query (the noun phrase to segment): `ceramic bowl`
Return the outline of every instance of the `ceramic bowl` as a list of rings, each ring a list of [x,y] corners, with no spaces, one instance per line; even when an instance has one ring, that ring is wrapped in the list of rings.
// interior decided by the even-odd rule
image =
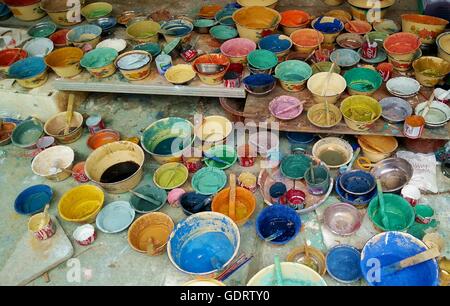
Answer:
[[[327,124],[326,111],[326,107],[325,103],[320,103],[314,105],[308,109],[307,116],[309,122],[316,126],[320,128],[330,128],[339,124],[342,119],[342,114],[338,107],[333,104],[328,104],[328,109],[330,113],[330,120]]]
[[[139,44],[152,42],[154,43],[158,43],[158,33],[161,29],[160,24],[150,20],[141,20],[143,21],[138,21],[132,24],[127,26],[127,30],[126,31],[128,36],[134,41]]]
[[[150,43],[145,43],[136,45],[133,49],[134,50],[146,51],[151,54],[154,58],[160,54],[162,50],[160,45],[158,44],[160,43],[148,42]]]
[[[188,169],[181,163],[174,162],[172,163],[167,163],[159,167],[155,172],[153,177],[153,181],[157,187],[168,190],[173,189],[179,187],[185,183],[188,178]]]
[[[345,203],[337,203],[333,204],[325,209],[323,219],[324,217],[324,225],[333,233],[340,236],[349,236],[355,233],[360,227],[362,223],[362,218],[357,208],[352,205]]]
[[[110,48],[97,48],[85,54],[81,60],[80,65],[88,70],[91,75],[95,77],[100,79],[109,77],[113,75],[116,71],[116,67],[114,64],[115,59],[118,57],[118,53],[116,49]]]
[[[450,32],[444,32],[437,37],[436,42],[436,43],[438,47],[438,57],[439,57],[450,62]]]
[[[11,49],[5,49],[0,51],[0,72],[3,72],[8,73],[9,69],[10,66],[16,62],[20,60],[25,59],[28,55],[26,51],[22,49],[17,48],[13,48]]]
[[[135,189],[135,193],[136,192],[153,199],[155,203],[151,203],[133,194],[131,195],[130,199],[130,203],[135,211],[138,213],[143,214],[160,210],[166,203],[168,196],[167,192],[165,190],[149,184],[150,185],[144,185],[139,187]]]
[[[295,97],[289,96],[279,96],[271,101],[269,104],[269,110],[274,117],[281,120],[291,120],[298,117],[302,113],[303,109],[303,103]]]
[[[84,223],[89,223],[94,222],[97,215],[103,206],[104,196],[103,190],[96,186],[85,184],[72,188],[63,195],[58,204],[58,212],[62,219],[69,222]]]
[[[180,197],[180,205],[185,215],[188,216],[201,212],[211,211],[212,199],[210,195],[206,195],[195,192],[187,192]]]
[[[276,54],[278,59],[278,62],[282,62],[286,56],[289,52],[293,45],[292,40],[288,36],[284,35],[277,34],[273,34],[264,37],[259,41],[258,45],[260,49],[267,50],[272,52]]]
[[[359,250],[352,246],[343,244],[339,244],[329,250],[326,257],[327,271],[330,276],[337,281],[346,284],[353,283],[359,280],[362,276],[360,265],[360,260],[361,254]],[[343,264],[345,261],[345,268],[343,268]]]
[[[189,83],[192,80],[196,77],[196,73],[193,69],[191,65],[185,64],[179,64],[169,68],[165,73],[165,77],[167,81],[175,85],[180,85]]]
[[[144,79],[149,76],[150,72],[150,65],[152,61],[152,56],[148,52],[144,51],[130,51],[122,54],[114,61],[115,65],[120,71],[125,78],[130,81],[135,81]]]
[[[49,38],[53,43],[56,48],[66,47],[68,44],[67,37],[67,33],[71,30],[69,29],[61,29],[52,34]]]
[[[280,63],[275,69],[275,76],[280,82],[282,88],[287,91],[292,92],[297,92],[303,90],[307,81],[312,75],[312,70],[310,66],[306,63],[302,61],[294,60],[290,60]]]
[[[248,54],[256,49],[257,45],[252,41],[248,39],[244,38],[234,38],[227,41],[221,45],[220,49],[222,54],[228,57],[231,63],[236,63],[247,64],[247,58]]]
[[[344,202],[348,203],[358,208],[362,208],[368,205],[371,200],[378,195],[376,189],[369,193],[364,195],[358,195],[360,196],[350,194],[344,191],[340,186],[340,176],[339,174],[336,178],[335,186],[335,190],[340,200]]]
[[[92,24],[99,26],[101,29],[102,27],[102,35],[104,35],[104,36],[112,34],[113,30],[113,29],[117,24],[117,20],[115,17],[109,16],[111,17],[102,17],[94,21]]]
[[[174,19],[167,21],[161,22],[161,30],[166,41],[169,42],[179,37],[184,44],[189,41],[193,31],[194,25],[189,21],[185,19]]]
[[[382,108],[382,117],[387,121],[393,123],[400,123],[404,121],[406,117],[410,116],[412,113],[412,108],[408,101],[401,98],[395,97],[388,97],[379,101]]]
[[[372,25],[366,21],[360,20],[353,20],[346,23],[345,24],[345,28],[347,32],[356,34],[363,35],[370,32],[372,29]]]
[[[373,22],[373,27],[376,32],[379,32],[388,34],[388,35],[396,33],[400,31],[401,29],[400,25],[399,25],[394,21],[390,19],[381,19],[381,20]]]
[[[391,193],[399,191],[409,182],[413,174],[413,168],[411,164],[406,160],[401,158],[389,158],[381,161],[374,165],[371,172],[376,178],[381,181],[382,187],[384,193]]]
[[[216,23],[218,23],[222,25],[233,26],[234,28],[235,24],[235,23],[232,17],[232,16],[236,9],[233,8],[233,9],[224,8],[216,13],[214,17]]]
[[[120,139],[120,134],[118,131],[110,129],[102,129],[95,133],[89,136],[89,137],[86,144],[90,149],[95,150],[100,147],[106,144],[113,142],[119,141]]]
[[[42,37],[43,38],[35,38],[25,43],[23,49],[27,52],[29,57],[43,57],[47,56],[50,52],[52,52],[54,48],[54,44],[53,43],[50,39]]]
[[[427,126],[435,127],[444,126],[450,119],[450,107],[444,103],[436,101],[433,101],[427,114],[425,117],[425,121]],[[418,115],[422,114],[425,108],[426,108],[427,102],[422,102],[416,106],[415,110],[415,114]]]
[[[364,38],[361,35],[353,33],[345,33],[340,35],[339,35],[336,40],[337,43],[340,47],[349,49],[353,49],[355,50],[361,48],[364,42]]]
[[[352,158],[353,154],[353,150],[350,144],[346,141],[340,138],[334,137],[326,137],[316,142],[312,149],[312,155],[326,164],[330,168],[335,169],[345,165],[349,163]],[[321,159],[322,155],[327,152],[334,152],[342,155],[342,162],[331,163]]]
[[[272,89],[273,89],[274,85],[276,85],[276,80],[272,75],[268,74],[256,74],[254,75],[250,75],[243,79],[243,83],[247,89],[253,93],[257,94],[268,93],[266,92]]]
[[[366,135],[358,136],[358,143],[360,146],[365,157],[369,159],[372,162],[378,162],[391,156],[398,147],[398,142],[395,137],[389,136]]]
[[[3,146],[8,144],[11,143],[12,134],[15,128],[16,128],[16,124],[12,122],[3,122],[0,131],[0,146]]]
[[[224,25],[218,25],[213,27],[212,27],[209,32],[211,36],[220,42],[224,42],[231,39],[235,38],[239,35],[235,28],[230,26]]]
[[[53,196],[53,192],[50,186],[41,184],[29,187],[20,192],[16,198],[14,203],[14,207],[15,211],[19,214],[26,215],[32,215],[36,213],[41,212],[44,208],[46,204],[50,203]]]
[[[86,224],[76,228],[73,234],[73,238],[78,244],[82,246],[86,246],[91,244],[95,241],[96,237],[95,227],[90,224]]]
[[[130,227],[128,231],[128,242],[132,249],[141,253],[146,253],[152,256],[160,254],[164,252],[170,236],[174,228],[174,222],[168,215],[158,212],[153,212],[144,215],[136,219]]]
[[[433,87],[437,85],[450,72],[450,63],[445,60],[438,57],[430,56],[424,56],[414,61],[412,65],[415,73],[415,77],[420,84],[427,87]]]
[[[365,95],[370,96],[373,94],[381,87],[383,80],[380,74],[375,70],[367,68],[353,68],[348,70],[344,75],[347,85],[348,91],[350,95]]]
[[[97,216],[96,221],[96,225],[98,229],[105,233],[109,234],[118,233],[123,231],[127,229],[133,221],[135,216],[135,211],[128,202],[124,201],[116,201],[111,203],[110,203],[103,208]]]
[[[346,68],[352,67],[359,63],[360,59],[360,55],[356,51],[349,49],[338,49],[334,51],[333,51],[330,56],[330,60],[335,63],[341,67]]]
[[[214,156],[227,163],[224,163],[208,159],[205,160],[205,164],[208,166],[217,168],[223,170],[227,169],[233,166],[236,162],[238,157],[235,148],[231,146],[227,145],[216,145],[208,150],[206,155],[210,156]]]
[[[27,34],[32,37],[36,38],[43,37],[48,37],[54,33],[56,31],[57,27],[54,23],[50,22],[40,22],[28,29]]]
[[[102,33],[102,28],[96,25],[89,24],[77,26],[71,29],[67,34],[67,39],[69,43],[74,45],[74,46],[84,50],[85,51],[89,51],[95,48],[100,41],[100,36]]]
[[[353,170],[345,172],[341,175],[340,182],[340,187],[346,192],[353,195],[362,195],[367,194],[374,190],[376,186],[376,182],[374,176],[367,172],[360,170]]]
[[[397,97],[403,98],[407,98],[411,97],[416,96],[420,89],[420,83],[416,80],[412,78],[404,77],[397,77],[391,79],[386,83],[386,87],[389,92],[393,95]]]
[[[376,99],[363,95],[354,95],[346,98],[341,102],[340,110],[348,127],[354,130],[359,131],[366,131],[370,129],[377,119],[378,120],[381,116],[382,110],[381,106]]]
[[[192,178],[192,186],[195,191],[200,194],[207,195],[211,195],[215,194],[225,187],[227,180],[227,176],[224,171],[213,167],[204,167],[195,173]]]
[[[196,127],[195,132],[196,137],[206,143],[214,143],[219,142],[227,138],[233,131],[233,126],[230,120],[222,116],[209,116],[203,118],[202,122]]]
[[[64,78],[70,78],[76,76],[82,72],[82,67],[80,66],[80,62],[83,57],[84,53],[82,49],[74,47],[66,47],[64,48],[60,48],[53,51],[45,57],[45,62],[59,77]]]
[[[283,245],[294,239],[299,232],[302,223],[300,218],[296,211],[286,206],[277,204],[270,206],[264,208],[257,217],[256,224],[256,231],[258,236],[261,240],[265,240],[271,236],[275,237],[270,240],[269,243],[277,245]]]
[[[67,0],[42,0],[40,6],[43,11],[47,13],[52,21],[59,25],[64,26],[71,26],[80,23],[83,19],[81,15],[80,18],[72,18],[69,21],[69,17],[73,15],[69,12],[72,10],[72,5],[68,5]],[[80,3],[81,4],[82,0]]]
[[[336,73],[332,73],[330,78],[329,87],[325,93],[323,85],[328,76],[328,72],[320,72],[313,75],[309,78],[307,82],[307,86],[308,90],[312,93],[313,97],[315,103],[323,103],[328,102],[329,104],[333,104],[337,103],[339,98],[346,88],[347,84],[344,78],[340,74]]]
[[[113,7],[110,3],[104,2],[94,2],[82,8],[81,13],[83,17],[85,17],[88,22],[91,22],[96,20],[102,17],[107,17],[112,12],[113,8]]]
[[[311,268],[321,275],[325,275],[326,271],[325,255],[320,250],[313,247],[304,245],[305,246],[300,246],[293,249],[286,257],[286,261],[291,262],[302,264],[307,266]],[[308,252],[308,259],[306,255],[306,248]]]
[[[66,144],[74,142],[80,138],[82,134],[83,128],[83,124],[84,120],[82,114],[77,112],[73,112],[72,119],[70,123],[69,129],[67,134],[65,134],[65,130],[67,126],[67,112],[61,112],[49,118],[46,122],[44,126],[44,130],[46,134],[55,138],[60,143]]]
[[[66,171],[72,169],[73,164],[74,160],[74,152],[69,146],[57,145],[40,152],[32,161],[31,168],[34,174],[47,179],[59,182],[64,180],[71,176],[71,171]]]
[[[43,125],[40,121],[31,119],[32,120],[26,120],[21,123],[13,130],[11,138],[12,142],[14,145],[24,149],[32,149],[36,148],[36,144],[39,139],[42,135],[44,131]]]

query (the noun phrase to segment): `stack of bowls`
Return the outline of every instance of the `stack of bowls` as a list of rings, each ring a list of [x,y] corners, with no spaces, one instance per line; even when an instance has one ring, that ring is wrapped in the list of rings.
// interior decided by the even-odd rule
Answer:
[[[393,64],[395,69],[399,71],[406,71],[410,68],[413,61],[419,56],[418,52],[421,45],[421,39],[416,35],[411,33],[402,32],[396,33],[389,36],[384,40],[383,46],[386,51],[388,55],[389,62]]]
[[[253,74],[271,74],[273,69],[278,63],[278,58],[275,53],[267,50],[254,50],[247,56],[248,64],[249,71]]]
[[[278,62],[282,62],[286,56],[289,52],[293,44],[292,40],[288,36],[284,35],[276,34],[272,34],[261,39],[258,44],[259,48],[263,50],[267,50],[275,53],[278,59]]]
[[[372,162],[377,162],[384,159],[389,157],[398,147],[398,143],[395,137],[389,136],[363,135],[358,138],[358,142],[363,152],[365,157],[366,157]]]
[[[301,10],[289,10],[281,13],[281,18],[282,18],[280,23],[284,34],[289,35],[291,34],[295,31],[300,29],[305,28],[310,24],[311,19],[310,15],[306,12]]]

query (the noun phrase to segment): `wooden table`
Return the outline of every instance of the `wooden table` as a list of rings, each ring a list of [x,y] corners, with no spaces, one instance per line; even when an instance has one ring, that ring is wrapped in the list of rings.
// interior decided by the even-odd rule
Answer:
[[[332,128],[325,129],[317,127],[311,124],[307,118],[306,112],[314,103],[311,93],[306,89],[297,93],[287,92],[278,85],[269,95],[263,97],[259,96],[249,95],[246,100],[243,116],[246,118],[246,122],[265,123],[278,122],[280,131],[286,131],[312,133],[323,133],[359,135],[375,135],[403,137],[403,124],[391,124],[387,122],[382,118],[378,119],[369,131],[356,131],[348,128],[343,119],[338,125]],[[271,115],[268,106],[271,100],[282,95],[286,95],[293,96],[302,101],[306,101],[305,105],[305,109],[300,116],[293,120],[285,121],[277,119]],[[443,127],[431,129],[425,128],[422,139],[450,139],[449,130],[450,132],[450,123]],[[431,89],[422,88],[419,94],[415,97],[407,100],[413,108],[418,104],[425,101],[431,95]],[[386,97],[391,96],[388,92],[383,84],[381,88],[372,96],[379,101]],[[342,100],[349,95],[344,92],[336,106],[339,107]]]

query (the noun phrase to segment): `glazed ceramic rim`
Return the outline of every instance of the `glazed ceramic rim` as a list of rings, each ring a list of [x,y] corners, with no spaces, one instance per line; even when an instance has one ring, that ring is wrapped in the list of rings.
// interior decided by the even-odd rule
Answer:
[[[22,148],[31,148],[36,144],[39,139],[44,133],[44,125],[39,120],[29,119],[31,120],[26,120],[16,126],[11,135],[11,140],[14,145],[19,147]],[[41,133],[38,139],[37,138],[35,142],[25,144],[19,143],[17,143],[14,139],[14,135],[15,133],[21,125],[26,123],[30,121],[33,121],[35,127],[39,127],[41,131]]]
[[[421,247],[424,251],[428,249],[428,247],[424,242],[419,239],[408,233],[396,231],[387,231],[378,234],[369,239],[365,244],[361,251],[361,267],[362,265],[362,260],[364,259],[366,251],[368,247],[374,245],[376,242],[381,241],[386,241],[386,239],[382,236],[390,235],[395,234],[393,235],[398,235],[402,236],[406,239],[407,239],[412,243],[417,245]],[[436,267],[436,280],[434,284],[435,285],[437,286],[439,282],[438,262],[437,262],[436,258],[433,258],[432,260]]]
[[[324,216],[324,224],[328,230],[332,232],[334,234],[345,237],[353,235],[355,233],[361,228],[362,224],[362,218],[359,211],[354,205],[347,203],[343,202],[345,203],[335,203],[331,205],[326,208],[323,214]],[[357,215],[356,225],[360,224],[358,225],[360,226],[355,226],[351,232],[340,232],[332,228],[328,222],[327,221],[327,217],[326,219],[327,212],[332,212],[332,210],[338,207],[343,207],[348,211],[352,211],[353,214]]]
[[[58,212],[61,218],[66,221],[71,222],[77,222],[75,223],[86,222],[84,221],[89,220],[94,216],[96,216],[103,206],[105,194],[101,188],[96,185],[90,184],[82,184],[77,186],[70,189],[63,194],[59,201],[57,206]],[[90,214],[82,217],[83,218],[72,218],[64,214],[61,210],[62,202],[67,198],[69,193],[73,194],[76,192],[88,188],[93,192],[100,198],[98,207]]]
[[[350,200],[348,197],[348,193],[347,193],[341,189],[340,184],[340,179],[341,175],[337,175],[334,184],[333,182],[333,187],[335,190],[338,198],[345,203],[347,203],[355,206],[356,207],[367,207],[371,200],[377,196],[377,192],[375,190],[368,194],[363,196],[367,196],[367,197],[371,195],[371,197],[361,202],[358,200],[362,197],[358,197],[354,200]]]
[[[213,167],[207,166],[209,167],[204,167],[198,171],[193,175],[191,183],[192,187],[198,194],[205,195],[213,195],[217,193],[225,187],[227,183],[227,177],[226,173],[222,170],[215,167]],[[211,192],[202,192],[198,187],[196,183],[200,178],[203,175],[208,172],[215,173],[224,181],[220,184],[222,185],[217,185],[214,192],[210,193]]]
[[[178,35],[162,34],[168,37],[182,38],[188,36],[194,30],[194,26],[193,23],[188,20],[184,18],[175,18],[177,19],[172,19],[168,21],[164,22],[161,23],[161,30],[166,30],[167,27],[172,25],[175,24],[183,24],[183,25],[188,27],[189,29],[189,31],[188,32],[184,34]],[[158,34],[157,32],[156,35]]]
[[[189,177],[189,172],[187,167],[183,164],[179,162],[170,162],[161,165],[157,168],[153,175],[153,181],[156,186],[157,187],[161,189],[168,190],[174,189],[179,187],[183,185],[188,179]],[[158,174],[161,174],[167,171],[174,171],[176,168],[176,170],[181,169],[184,173],[184,177],[181,183],[178,184],[173,186],[161,186],[157,178]]]
[[[73,28],[68,32],[67,33],[66,38],[68,42],[76,44],[83,44],[91,42],[100,37],[103,31],[104,30],[100,27],[96,25],[92,24],[88,24],[84,25],[80,25]],[[71,33],[74,33],[75,31],[76,30],[83,27],[87,27],[88,26],[92,29],[99,30],[99,34],[93,33],[91,32],[90,34],[96,35],[96,36],[90,39],[79,41],[81,40],[72,40],[70,39]]]
[[[250,8],[255,8],[255,6],[251,7],[252,6],[245,7],[245,6],[239,9],[238,9],[233,13],[232,18],[235,23],[241,27],[251,30],[251,31],[256,30],[261,30],[273,28],[277,28],[282,19],[280,13],[277,11],[268,7],[260,7],[275,14],[276,17],[272,18],[276,21],[271,24],[264,27],[251,27],[251,28],[245,25],[243,25],[236,21],[236,16],[238,12],[249,9]]]
[[[281,96],[275,97],[269,104],[269,110],[274,117],[280,120],[292,120],[300,116],[303,111],[303,104],[300,100],[295,97],[291,96],[283,95]],[[292,116],[287,117],[279,116],[281,115],[275,113],[274,109],[276,105],[280,103],[279,99],[284,98],[289,97],[291,101],[295,101],[296,102],[298,107],[293,109],[293,110],[297,110],[297,113]]]
[[[300,275],[307,272],[308,273],[314,275],[321,284],[319,285],[322,286],[327,286],[326,282],[321,275],[311,268],[305,265],[299,263],[293,262],[281,262],[281,265],[288,266],[295,266],[299,268],[299,270],[302,270],[301,273],[298,271]],[[270,270],[275,270],[274,264],[272,264],[257,272],[247,283],[247,286],[255,286],[258,284],[254,284],[259,277],[260,279],[262,275],[269,274]]]
[[[321,139],[315,143],[312,149],[312,156],[320,160],[320,158],[316,155],[318,150],[322,144],[323,143],[331,140],[337,145],[338,145],[346,151],[349,155],[348,159],[343,163],[339,165],[332,166],[326,164],[327,167],[331,169],[337,169],[341,167],[342,166],[346,165],[352,160],[354,153],[352,148],[349,142],[343,139],[336,137],[326,137]]]
[[[102,17],[108,16],[113,11],[113,7],[110,3],[106,2],[94,2],[89,4],[88,4],[81,9],[81,15],[87,19],[92,20],[96,20]],[[107,8],[108,12],[105,14],[100,16],[90,17],[92,16],[87,16],[86,11],[90,6],[92,7],[95,5],[99,5],[97,4],[101,4],[103,5],[109,8]]]
[[[336,43],[342,48],[356,50],[354,49],[359,49],[363,44],[364,43],[364,39],[362,36],[362,35],[355,33],[342,33],[344,34],[340,34],[336,39]],[[356,39],[351,39],[354,40],[358,43],[360,43],[360,45],[361,46],[352,48],[344,46],[341,44],[343,39],[350,38],[354,38],[357,37],[361,41],[356,41]]]
[[[184,84],[191,81],[196,77],[196,73],[190,64],[178,64],[173,66],[172,66],[165,72],[164,76],[167,81],[175,85],[179,85]],[[181,71],[185,71],[190,73],[190,75],[185,79],[178,81],[172,80],[169,76],[170,73],[178,73]]]
[[[42,21],[44,22],[40,22],[34,25],[27,30],[27,34],[31,37],[36,38],[42,37],[43,36],[34,36],[29,33],[32,32],[32,31],[41,27],[47,26],[47,28],[51,29],[51,33],[48,35],[43,37],[47,37],[49,37],[55,33],[57,28],[57,25],[51,21]]]
[[[224,165],[223,167],[214,167],[216,168],[222,170],[228,169],[229,168],[233,166],[236,162],[238,158],[236,149],[233,147],[229,145],[223,144],[219,145],[216,145],[210,148],[207,152],[210,155],[214,155],[210,153],[214,150],[216,150],[219,148],[225,148],[225,149],[229,154],[232,150],[234,155],[233,160],[229,165]],[[210,159],[205,160],[205,164],[209,167],[213,167],[215,166],[210,165],[211,163]],[[218,157],[221,158],[223,157]]]
[[[404,121],[406,117],[410,116],[413,112],[413,110],[410,104],[405,99],[398,97],[386,97],[379,101],[380,104],[382,108],[382,115],[383,118],[388,121],[393,122],[399,123]],[[398,103],[395,103],[396,105],[405,110],[407,114],[404,118],[400,120],[396,120],[390,117],[386,114],[383,112],[386,108],[385,107],[389,100],[394,100]]]
[[[329,268],[328,262],[330,254],[339,249],[344,249],[351,250],[355,255],[359,253],[358,259],[362,258],[361,257],[361,252],[356,248],[350,245],[344,244],[340,244],[335,246],[328,250],[328,252],[326,256],[326,265],[328,274],[334,279],[339,282],[347,284],[353,283],[359,280],[363,277],[360,264],[359,266],[358,264],[358,269],[359,269],[361,273],[360,274],[357,278],[350,280],[344,280],[340,279],[331,272],[329,271],[328,266]]]
[[[215,38],[219,40],[229,40],[237,37],[238,35],[238,33],[234,27],[226,25],[219,24],[212,27],[211,28],[209,31],[210,35]],[[216,35],[215,31],[216,31],[220,28],[225,28],[225,27],[231,31],[229,32],[233,31],[232,34],[234,35],[230,36],[223,37]]]
[[[164,193],[164,195],[160,205],[156,208],[155,209],[146,211],[142,210],[138,210],[132,203],[131,199],[134,197],[134,198],[138,198],[138,197],[132,194],[129,200],[129,202],[131,206],[135,211],[136,212],[140,214],[147,214],[152,212],[156,212],[158,211],[166,204],[167,200],[168,194],[166,190],[150,184],[146,184],[148,185],[143,185],[136,188],[134,190],[141,193],[140,189],[147,186],[152,188],[157,189],[161,191],[161,194]]]
[[[407,97],[416,95],[420,90],[421,86],[419,82],[415,79],[408,77],[401,76],[393,78],[392,78],[386,82],[386,87],[389,92],[395,96],[400,97]],[[403,83],[408,82],[412,85],[415,85],[416,89],[415,91],[404,93],[397,92],[393,87],[393,83],[397,83],[395,82]]]
[[[217,115],[214,115],[210,116],[204,117],[197,130],[194,131],[194,135],[201,140],[207,142],[216,142],[225,139],[234,131],[233,124],[230,120],[223,116]],[[222,136],[221,138],[217,139],[213,139],[209,141],[205,141],[210,138],[208,138],[204,139],[203,131],[204,127],[204,126],[208,125],[209,122],[216,122],[220,121],[226,125],[226,130],[230,131],[226,134],[216,133],[212,134],[221,134]],[[200,132],[201,129],[201,134]]]
[[[227,262],[222,265],[221,269],[229,265],[236,256],[239,250],[241,241],[239,228],[233,220],[229,217],[220,213],[210,211],[206,212],[200,212],[189,216],[185,219],[179,223],[177,225],[172,232],[169,237],[167,244],[167,251],[169,259],[175,268],[180,271],[187,274],[192,275],[210,275],[220,270],[216,269],[211,271],[199,273],[191,272],[182,269],[175,261],[172,255],[171,241],[175,235],[175,234],[178,229],[182,224],[187,222],[194,218],[200,218],[204,216],[214,217],[214,219],[227,219],[228,222],[233,229],[236,236],[237,244],[234,250],[233,254]],[[211,219],[210,217],[205,220]]]
[[[24,210],[19,210],[18,207],[19,207],[18,198],[24,194],[25,192],[29,191],[38,187],[42,187],[44,189],[39,192],[45,192],[48,196],[49,194],[49,201],[50,203],[52,199],[54,194],[52,189],[49,185],[43,184],[37,184],[28,187],[24,189],[17,195],[15,200],[14,203],[14,208],[17,213],[21,215],[32,215],[37,213],[43,210],[45,206],[45,204],[41,207],[32,211],[25,213]],[[31,193],[35,195],[35,192]]]
[[[438,126],[446,124],[450,119],[450,107],[446,104],[442,102],[437,101],[433,101],[431,104],[430,109],[437,109],[442,112],[446,115],[446,119],[442,121],[434,122],[429,121],[425,120],[425,121],[427,125],[431,125]],[[425,109],[427,102],[427,101],[420,103],[415,107],[414,112],[417,116],[418,115]]]
[[[42,151],[38,154],[36,155],[31,164],[31,168],[33,173],[38,176],[47,178],[58,175],[59,174],[64,172],[63,169],[67,169],[71,166],[74,161],[75,157],[75,153],[73,149],[70,147],[66,145],[56,145],[58,146],[53,146],[47,149]],[[62,166],[58,169],[59,171],[52,173],[47,174],[39,173],[35,167],[36,163],[38,163],[41,159],[45,157],[49,154],[54,151],[58,151],[59,149],[64,154],[67,159],[68,156],[68,161]],[[65,160],[61,158],[62,162],[63,161]]]
[[[135,217],[135,213],[136,213],[131,204],[127,201],[122,200],[118,200],[110,203],[103,207],[100,211],[96,218],[96,225],[99,230],[105,233],[109,234],[118,233],[123,231],[127,229],[133,222]],[[129,223],[127,220],[127,225],[113,230],[108,230],[103,227],[100,222],[101,220],[102,222],[106,219],[103,216],[107,210],[113,210],[118,207],[123,208],[128,210],[129,215],[130,213],[130,218]],[[115,217],[110,217],[113,218]]]
[[[341,67],[351,67],[358,64],[360,62],[361,58],[359,54],[355,51],[351,49],[337,49],[330,54],[330,61]],[[344,52],[354,55],[353,56],[355,61],[354,62],[350,64],[344,65],[341,63],[337,63],[335,62],[337,58],[337,54]],[[340,56],[340,60],[342,60],[342,56]]]
[[[445,50],[440,43],[440,40],[445,36],[450,35],[450,31],[446,31],[448,32],[444,32],[437,36],[436,41],[438,48],[444,53],[448,55],[450,55],[450,53]]]
[[[44,37],[36,37],[38,38],[34,38],[26,42],[24,46],[21,48],[27,52],[29,57],[40,57],[42,58],[46,56],[51,53],[54,49],[54,45],[53,41],[48,38]],[[38,41],[45,42],[46,44],[46,54],[40,55],[42,54],[37,55],[33,52],[30,52],[29,48],[32,43],[36,43]]]
[[[181,156],[182,152],[183,152],[190,147],[191,147],[195,140],[194,125],[188,120],[183,118],[177,117],[166,117],[168,118],[163,118],[156,121],[151,124],[143,130],[140,140],[141,146],[144,150],[146,152],[153,156],[160,157],[165,158],[163,157],[177,156]],[[145,133],[149,130],[153,128],[158,124],[164,121],[170,119],[175,119],[181,122],[188,124],[191,130],[190,141],[188,145],[182,149],[176,152],[173,152],[169,154],[158,154],[151,151],[147,147],[145,143],[144,144],[144,139]]]
[[[147,65],[150,65],[153,59],[151,54],[145,51],[135,50],[131,50],[133,51],[129,51],[122,54],[117,57],[114,62],[115,66],[122,71],[133,71],[141,69]],[[146,60],[145,59],[145,63],[140,66],[136,68],[124,68],[120,67],[119,63],[121,59],[125,57],[134,54],[141,54],[145,56],[147,56],[148,61]]]
[[[117,139],[111,142],[120,141],[120,134],[118,131],[111,129],[102,129],[90,135],[86,141],[86,145],[91,149],[94,150],[100,147],[94,148],[92,147],[90,143],[92,140],[99,136],[100,133],[107,133],[112,136],[116,136]]]
[[[341,174],[340,186],[342,190],[350,194],[355,195],[364,195],[369,193],[373,191],[376,187],[376,178],[369,172],[363,171],[365,170],[354,169]],[[355,192],[347,190],[343,185],[342,180],[342,176],[346,175],[350,175],[350,173],[354,174],[356,173],[360,173],[362,172],[369,175],[373,177],[374,184],[373,185],[370,189],[364,192]]]

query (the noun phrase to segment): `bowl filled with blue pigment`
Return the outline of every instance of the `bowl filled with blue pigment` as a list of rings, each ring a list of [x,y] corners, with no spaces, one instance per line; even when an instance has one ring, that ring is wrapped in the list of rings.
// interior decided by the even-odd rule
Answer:
[[[211,275],[227,266],[237,254],[240,244],[240,234],[237,225],[228,217],[219,213],[213,212],[200,212],[189,217],[182,222],[178,223],[170,238],[168,245],[168,256],[173,265],[179,270],[185,273],[198,276],[203,275]]]
[[[146,128],[143,132],[141,139],[141,144],[144,150],[150,154],[156,161],[162,164],[170,162],[177,162],[181,161],[182,153],[191,146],[194,140],[194,128],[192,123],[188,120],[176,117],[168,117],[155,122]]]
[[[315,271],[307,266],[298,263],[290,262],[283,262],[279,265],[281,266],[281,271],[282,285],[285,286],[328,286],[327,285],[323,278]],[[274,286],[279,285],[277,278],[275,274],[275,265],[273,264],[269,266],[264,268],[254,275],[247,284],[249,286]]]
[[[386,268],[390,265],[425,251],[429,248],[421,241],[408,233],[393,231],[377,234],[369,240],[364,247],[361,253],[361,266],[362,274],[369,285],[374,286],[437,286],[439,283],[439,267],[436,259],[429,260],[424,262],[392,273]],[[378,273],[374,273],[374,264],[376,264],[381,268]]]
[[[265,208],[264,208],[258,216],[256,222],[256,230],[257,234],[261,239],[274,244],[284,244],[290,241],[299,233],[301,226],[301,219],[294,209],[280,204],[276,204]]]

